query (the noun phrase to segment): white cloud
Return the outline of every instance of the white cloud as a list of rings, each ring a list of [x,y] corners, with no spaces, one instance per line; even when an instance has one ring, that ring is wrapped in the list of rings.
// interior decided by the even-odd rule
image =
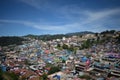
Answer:
[[[51,1],[43,0],[19,0],[19,1],[28,5],[37,9],[41,9],[50,8],[51,5],[50,4]]]
[[[78,31],[92,31],[96,32],[96,31],[98,32],[103,31],[109,29],[116,29],[120,30],[120,28],[118,27],[106,27],[106,25],[115,26],[116,26],[120,25],[119,21],[120,19],[120,14],[119,16],[120,10],[120,8],[114,9],[108,9],[100,11],[95,12],[97,11],[83,10],[78,10],[77,12],[77,8],[74,12],[74,10],[67,10],[70,12],[68,12],[65,10],[70,8],[68,8],[59,10],[60,12],[62,11],[65,13],[61,13],[64,15],[63,22],[65,18],[73,19],[70,23],[69,21],[63,24],[61,24],[57,25],[55,21],[51,24],[52,23],[47,23],[44,19],[44,22],[40,23],[42,22],[37,23],[28,21],[16,20],[0,20],[0,23],[11,23],[20,24],[31,27],[41,30],[54,32],[58,33],[57,32],[59,33],[62,32],[64,33]],[[114,15],[119,15],[118,19],[114,18]],[[76,14],[77,14],[77,18],[73,16]],[[65,11],[67,12],[64,12]],[[66,16],[68,17],[65,17]]]
[[[38,0],[18,0],[26,4],[39,9],[40,7],[41,9],[40,3],[38,3]]]
[[[62,30],[66,30],[66,27],[59,26],[45,25],[37,23],[27,21],[15,20],[0,20],[0,23],[4,23],[7,24],[5,23],[14,24],[20,24],[31,27],[42,30],[57,30],[55,31]]]
[[[88,12],[84,13],[88,15],[88,19],[86,23],[89,22],[87,23],[92,22],[97,20],[106,19],[113,16],[114,15],[119,14],[120,12],[120,8],[116,8],[118,9],[113,9],[105,10],[97,12],[86,11]]]
[[[83,10],[77,10],[79,11],[75,13],[79,14],[81,15],[78,15],[76,20],[74,21],[79,24],[77,26],[73,26],[78,29],[83,30],[96,31],[94,32],[99,31],[99,32],[102,31],[106,30],[109,29],[107,30],[112,29],[116,29],[114,30],[119,29],[120,31],[120,28],[116,27],[120,25],[120,17],[119,12],[120,14],[120,8],[117,8],[113,9],[109,9],[98,11]],[[118,16],[119,17],[115,18],[116,14]],[[66,14],[69,15],[70,18],[70,13]],[[107,27],[109,26],[114,26],[112,27]],[[78,19],[79,17],[80,19],[81,20]]]

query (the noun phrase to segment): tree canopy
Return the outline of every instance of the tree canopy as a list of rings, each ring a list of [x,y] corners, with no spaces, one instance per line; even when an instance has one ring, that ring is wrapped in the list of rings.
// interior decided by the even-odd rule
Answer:
[[[16,44],[17,45],[21,45],[23,43],[21,42],[27,40],[20,37],[0,37],[0,46],[6,46]]]

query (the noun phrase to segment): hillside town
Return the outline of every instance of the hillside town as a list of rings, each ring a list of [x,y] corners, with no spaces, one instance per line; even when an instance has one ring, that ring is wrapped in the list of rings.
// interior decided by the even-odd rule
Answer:
[[[3,76],[2,73],[8,72],[18,76],[14,79],[22,80],[120,80],[120,31],[114,31],[110,33],[110,31],[107,32],[99,33],[78,35],[74,35],[70,37],[64,37],[64,36],[60,39],[56,39],[45,41],[38,39],[27,37],[22,37],[28,40],[21,42],[24,44],[20,45],[15,45],[1,46],[0,49],[0,67],[1,71],[0,75],[1,75],[0,80],[14,80],[9,78],[11,77],[10,76],[6,77],[5,74]]]

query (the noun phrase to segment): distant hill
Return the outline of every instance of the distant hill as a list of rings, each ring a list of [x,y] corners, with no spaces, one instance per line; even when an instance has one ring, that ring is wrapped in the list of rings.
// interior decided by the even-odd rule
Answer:
[[[25,41],[29,38],[36,39],[46,41],[56,39],[62,39],[64,37],[69,38],[67,37],[76,36],[81,36],[87,34],[97,34],[99,33],[94,33],[89,31],[85,31],[81,32],[77,32],[64,34],[58,34],[52,35],[48,34],[44,35],[34,35],[30,34],[22,37],[14,36],[12,36],[0,37],[0,46],[6,46],[16,44],[17,45],[21,45],[23,40],[24,41]],[[104,31],[98,34],[102,35],[105,34],[112,34],[112,35],[116,32],[120,33],[119,31],[111,30],[110,31],[106,30],[107,31]],[[115,38],[119,41],[120,39],[120,34],[119,35],[119,36]]]
[[[82,31],[84,32],[80,32],[70,33],[65,34],[71,36],[77,35],[77,36],[81,35],[90,34],[95,34],[93,32],[87,31]]]
[[[23,37],[27,37],[40,40],[46,41],[56,39],[63,39],[61,38],[65,36],[66,38],[67,36],[63,34],[50,35],[49,34],[47,35],[33,35],[29,34],[31,35],[27,35]]]
[[[86,34],[95,34],[93,32],[85,31],[83,32],[77,32],[73,33],[61,34],[49,35],[51,34],[43,35],[34,35],[30,34],[23,37],[28,37],[32,38],[46,41],[49,40],[58,39],[62,39],[62,37],[67,37],[76,36],[74,35],[79,36]]]
[[[21,37],[14,37],[8,36],[10,37],[7,36],[5,37],[0,37],[0,46],[6,46],[15,44],[18,45],[22,44],[22,40],[23,41],[27,40]]]

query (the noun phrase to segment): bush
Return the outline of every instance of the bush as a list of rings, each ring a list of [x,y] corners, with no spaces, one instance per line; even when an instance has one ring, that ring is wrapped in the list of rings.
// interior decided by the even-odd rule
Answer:
[[[82,75],[84,76],[79,76],[79,78],[88,80],[93,79],[91,77],[87,75]]]
[[[0,70],[0,80],[18,80],[19,78],[19,76],[14,73],[6,72],[2,72],[4,71]]]
[[[47,80],[48,79],[47,75],[48,76],[47,74],[43,74],[40,78],[40,80]]]
[[[51,67],[51,68],[48,73],[48,75],[52,74],[56,72],[59,72],[60,70],[60,68],[58,67]]]

